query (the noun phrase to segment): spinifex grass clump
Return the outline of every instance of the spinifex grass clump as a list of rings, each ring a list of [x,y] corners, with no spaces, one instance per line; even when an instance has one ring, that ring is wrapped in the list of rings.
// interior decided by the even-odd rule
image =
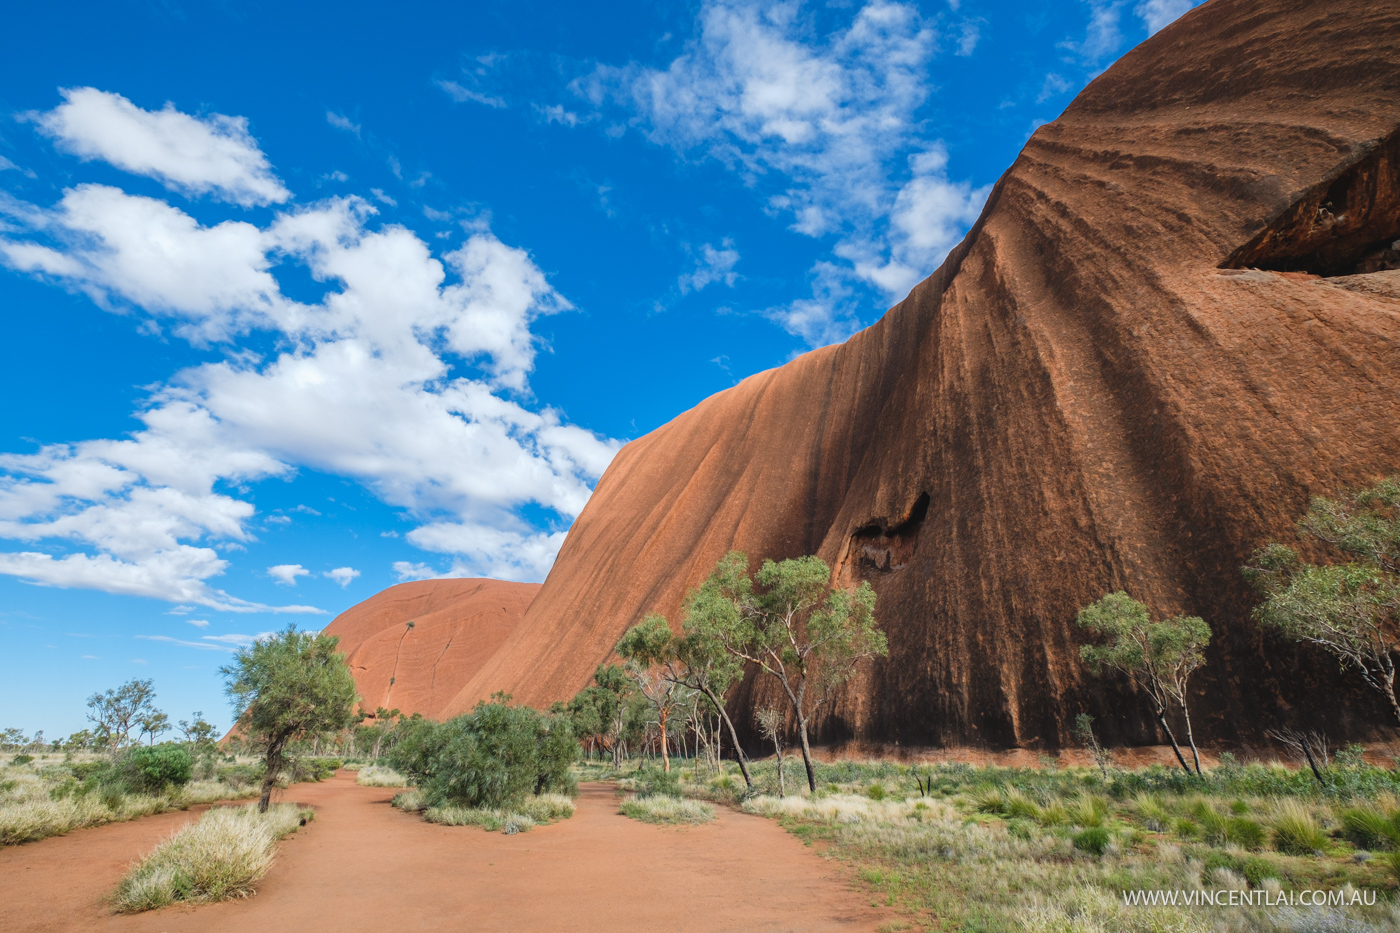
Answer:
[[[390,768],[372,765],[359,770],[356,777],[356,783],[361,786],[382,787],[407,787],[412,783],[406,776]]]
[[[627,797],[618,808],[622,814],[639,821],[661,824],[697,824],[715,820],[714,807],[703,801],[663,795]]]
[[[252,895],[254,885],[265,875],[272,862],[277,841],[315,815],[292,804],[277,804],[260,814],[255,806],[211,809],[199,821],[181,829],[135,865],[121,880],[114,897],[114,905],[119,912],[137,912],[166,906],[177,901],[210,902]]]
[[[1274,846],[1281,852],[1298,855],[1308,855],[1328,848],[1328,839],[1308,807],[1294,800],[1286,800],[1279,803],[1273,820]]]

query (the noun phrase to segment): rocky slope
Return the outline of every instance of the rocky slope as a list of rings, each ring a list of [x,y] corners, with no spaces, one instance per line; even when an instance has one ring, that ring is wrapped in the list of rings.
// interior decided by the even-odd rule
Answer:
[[[380,706],[442,719],[445,706],[494,654],[519,623],[540,585],[479,579],[445,579],[405,583],[390,588],[338,615],[324,631],[339,637],[362,698],[361,706],[372,713]]]
[[[840,696],[820,725],[823,738],[1050,748],[1064,740],[1076,712],[1094,712],[1113,742],[1157,742],[1154,726],[1125,687],[1093,681],[1078,663],[1077,607],[1121,587],[1163,612],[1202,614],[1218,631],[1199,681],[1199,731],[1222,740],[1250,735],[1286,716],[1355,734],[1385,720],[1378,703],[1358,691],[1315,697],[1339,683],[1335,662],[1265,637],[1247,617],[1253,601],[1238,568],[1258,544],[1287,535],[1305,500],[1400,469],[1400,297],[1393,278],[1400,225],[1400,6],[1360,0],[1210,0],[1124,57],[1080,94],[1059,120],[1038,129],[993,192],[978,223],[942,267],[868,330],[720,393],[621,450],[571,531],[549,577],[520,624],[444,710],[461,711],[498,688],[539,706],[577,691],[626,627],[653,610],[675,617],[681,598],[730,547],[760,558],[819,553],[845,582],[872,581],[892,653]],[[740,707],[755,701],[752,679],[733,698]]]

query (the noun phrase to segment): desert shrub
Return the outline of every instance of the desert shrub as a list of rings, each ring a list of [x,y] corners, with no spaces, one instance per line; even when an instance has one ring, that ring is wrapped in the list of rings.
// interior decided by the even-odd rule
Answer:
[[[10,764],[16,766],[22,766],[34,761],[34,756],[26,754],[17,754],[12,757]]]
[[[1134,798],[1133,805],[1144,826],[1149,830],[1155,832],[1165,832],[1169,827],[1171,820],[1170,813],[1156,796],[1149,794],[1139,794]]]
[[[1085,796],[1073,801],[1068,808],[1071,824],[1086,828],[1096,828],[1104,825],[1108,812],[1108,803],[1101,798]]]
[[[264,771],[263,764],[236,764],[222,766],[216,769],[216,778],[236,790],[240,790],[247,786],[256,784],[261,782]]]
[[[1265,857],[1256,855],[1240,856],[1233,853],[1214,850],[1206,855],[1203,864],[1203,870],[1208,875],[1218,869],[1224,868],[1244,878],[1254,887],[1260,887],[1268,878],[1278,878],[1283,874],[1276,864]]]
[[[139,862],[122,879],[114,897],[114,906],[120,912],[136,912],[165,906],[176,901],[209,902],[250,895],[271,864],[277,840],[303,825],[313,814],[290,804],[277,804],[261,815],[254,806],[210,809],[199,821],[178,831]]]
[[[1279,804],[1277,813],[1273,821],[1274,841],[1275,848],[1288,854],[1307,855],[1327,848],[1328,839],[1309,810],[1295,800],[1285,800]]]
[[[439,724],[426,720],[413,723],[390,755],[390,765],[423,791],[426,800],[434,807],[505,808],[532,795],[553,791],[573,792],[575,787],[568,770],[579,750],[567,718],[544,716],[529,707],[513,707],[500,700],[478,704],[473,712]]]
[[[878,801],[884,800],[887,795],[884,786],[878,783],[874,783],[869,786],[866,791],[866,796],[873,800]]]
[[[1082,830],[1073,836],[1073,842],[1076,849],[1098,856],[1102,855],[1111,840],[1111,835],[1106,827],[1100,826],[1092,826]]]
[[[679,798],[683,796],[678,775],[675,771],[667,772],[658,768],[645,766],[639,770],[633,783],[633,787],[644,797],[663,796]]]
[[[1347,838],[1356,845],[1365,849],[1377,850],[1397,848],[1400,841],[1400,832],[1394,820],[1386,818],[1381,812],[1371,807],[1354,807],[1343,810],[1341,815],[1344,832]]]
[[[1003,814],[1009,818],[1016,818],[1036,820],[1041,817],[1041,808],[1035,800],[1023,791],[1011,787],[1003,792],[1004,806],[1002,810]]]
[[[621,813],[631,818],[645,822],[661,824],[697,824],[715,820],[714,807],[702,801],[663,795],[629,797],[623,801],[619,809]]]
[[[172,743],[164,743],[160,745],[133,748],[107,773],[129,793],[159,794],[189,783],[193,770],[193,760],[187,749]]]
[[[360,769],[356,776],[356,783],[361,786],[384,787],[405,787],[410,785],[408,778],[398,772],[386,767],[372,765]]]
[[[517,808],[522,814],[530,817],[537,823],[547,823],[572,817],[576,809],[574,801],[564,794],[546,793],[524,799]]]
[[[68,765],[68,769],[78,781],[84,781],[100,775],[110,767],[110,763],[106,761],[92,761],[88,762],[79,762]]]
[[[332,776],[336,770],[342,766],[343,762],[337,758],[309,757],[296,757],[287,764],[283,775],[287,783],[320,782]]]

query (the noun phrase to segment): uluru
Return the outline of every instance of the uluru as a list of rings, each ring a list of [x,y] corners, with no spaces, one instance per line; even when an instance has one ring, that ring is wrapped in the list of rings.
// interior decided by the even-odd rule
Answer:
[[[1058,747],[1080,709],[1098,715],[1113,742],[1156,743],[1155,727],[1123,691],[1092,681],[1078,661],[1077,608],[1119,587],[1164,611],[1206,616],[1218,631],[1201,678],[1203,733],[1219,741],[1254,736],[1286,710],[1356,735],[1383,724],[1384,709],[1331,674],[1336,664],[1265,636],[1248,618],[1255,601],[1238,570],[1255,547],[1285,535],[1309,499],[1373,480],[1400,465],[1400,161],[1400,10],[1386,4],[1211,0],[1133,50],[1088,86],[1058,119],[1037,129],[991,194],[978,222],[942,266],[871,328],[722,391],[620,451],[572,528],[546,581],[506,640],[441,710],[452,715],[501,689],[540,707],[580,690],[626,628],[654,610],[675,620],[682,599],[730,548],[756,559],[818,554],[834,567],[838,582],[871,581],[892,653],[838,697],[820,727],[824,741]],[[730,700],[753,703],[752,678]],[[1317,706],[1321,687],[1347,702]]]
[[[483,579],[447,579],[408,582],[396,585],[338,615],[324,631],[338,637],[356,683],[362,709],[372,714],[380,708],[439,718],[460,689],[492,657],[520,621],[540,585]]]

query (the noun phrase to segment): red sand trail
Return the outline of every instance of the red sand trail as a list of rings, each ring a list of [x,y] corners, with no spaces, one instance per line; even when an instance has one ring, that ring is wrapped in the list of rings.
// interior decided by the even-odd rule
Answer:
[[[0,851],[0,930],[10,933],[125,930],[158,933],[237,931],[241,933],[392,931],[561,931],[717,933],[724,931],[873,931],[891,915],[876,909],[829,863],[770,821],[720,808],[716,823],[680,829],[643,824],[618,815],[611,786],[584,784],[574,818],[512,837],[468,827],[439,827],[389,807],[393,789],[357,787],[353,774],[344,771],[323,784],[297,785],[282,798],[317,807],[317,819],[281,843],[277,862],[251,899],[197,907],[179,906],[132,916],[115,916],[102,900],[115,886],[125,866],[197,815],[198,809],[86,830]]]

